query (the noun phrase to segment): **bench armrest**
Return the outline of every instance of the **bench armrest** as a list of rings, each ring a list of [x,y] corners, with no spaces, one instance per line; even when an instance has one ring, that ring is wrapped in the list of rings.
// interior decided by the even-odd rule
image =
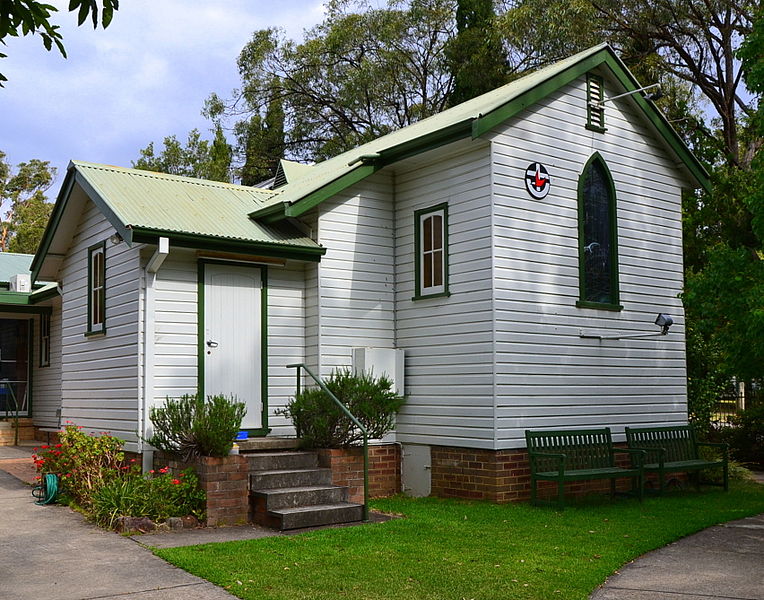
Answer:
[[[661,447],[643,447],[635,446],[630,449],[638,450],[645,453],[644,461],[647,461],[647,456],[651,453],[657,453],[658,457],[658,463],[661,469],[663,468],[665,460],[666,449]]]
[[[635,463],[637,467],[641,468],[644,464],[647,456],[647,451],[643,449],[629,448],[612,448],[612,452],[615,453],[617,452],[630,454]]]

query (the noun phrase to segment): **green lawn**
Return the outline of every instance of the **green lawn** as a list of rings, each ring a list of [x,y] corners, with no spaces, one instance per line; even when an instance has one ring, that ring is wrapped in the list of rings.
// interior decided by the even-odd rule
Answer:
[[[393,498],[373,502],[374,509],[405,515],[402,519],[377,524],[325,530],[286,537],[156,550],[157,555],[246,599],[312,600],[345,598],[354,599],[473,599],[477,600],[520,599],[584,599],[617,568],[641,554],[712,525],[764,512],[764,485],[736,483],[728,493],[708,488],[647,499],[641,506],[636,500],[592,501],[572,506],[562,512],[525,505],[499,505],[430,499]]]

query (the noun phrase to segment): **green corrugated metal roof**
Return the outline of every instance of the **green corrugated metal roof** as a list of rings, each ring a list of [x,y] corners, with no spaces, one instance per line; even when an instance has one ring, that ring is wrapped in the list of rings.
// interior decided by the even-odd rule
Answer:
[[[18,274],[29,274],[31,265],[34,255],[4,252],[0,252],[0,283],[9,283],[11,276]]]
[[[498,124],[557,89],[574,78],[601,64],[607,64],[625,88],[631,90],[637,89],[638,83],[608,44],[600,44],[461,104],[386,135],[318,164],[300,173],[299,179],[280,188],[262,207],[251,212],[250,216],[274,221],[287,216],[298,216],[316,204],[367,176],[379,168],[403,157],[463,137],[478,137]],[[707,186],[707,173],[660,113],[637,93],[635,100],[702,186]]]
[[[153,172],[75,161],[70,164],[76,173],[76,180],[91,196],[95,193],[126,229],[185,234],[257,243],[288,245],[298,247],[319,248],[314,241],[287,224],[271,225],[256,222],[247,217],[249,213],[265,205],[274,192],[245,186],[196,179]]]

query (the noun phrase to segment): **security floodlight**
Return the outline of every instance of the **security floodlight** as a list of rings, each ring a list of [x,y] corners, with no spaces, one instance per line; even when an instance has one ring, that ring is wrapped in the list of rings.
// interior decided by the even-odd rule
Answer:
[[[673,323],[673,319],[668,315],[664,313],[659,313],[655,321],[656,325],[662,328],[661,335],[667,335],[670,327]]]

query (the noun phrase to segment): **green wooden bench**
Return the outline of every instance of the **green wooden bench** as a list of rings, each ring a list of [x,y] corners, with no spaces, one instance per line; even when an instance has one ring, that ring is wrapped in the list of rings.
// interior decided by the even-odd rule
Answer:
[[[643,467],[646,473],[658,473],[660,494],[665,490],[665,477],[667,473],[678,472],[693,472],[696,476],[696,485],[700,485],[697,471],[712,468],[723,468],[723,484],[718,484],[728,491],[728,444],[697,441],[694,429],[688,424],[678,426],[646,427],[625,427],[626,435],[629,448],[644,450],[647,454]],[[719,447],[722,451],[722,459],[706,460],[699,456],[699,447]]]
[[[615,495],[616,479],[626,477],[633,478],[632,493],[642,500],[643,494],[643,471],[640,464],[644,457],[644,451],[613,447],[610,428],[603,428],[580,430],[551,430],[535,431],[529,430],[525,432],[531,471],[531,504],[554,504],[554,502],[539,500],[537,494],[537,481],[550,481],[557,482],[557,506],[564,508],[564,483],[570,481],[605,479],[611,479],[611,496]],[[615,457],[617,453],[630,454],[633,462],[629,468],[616,466]]]

